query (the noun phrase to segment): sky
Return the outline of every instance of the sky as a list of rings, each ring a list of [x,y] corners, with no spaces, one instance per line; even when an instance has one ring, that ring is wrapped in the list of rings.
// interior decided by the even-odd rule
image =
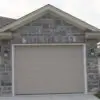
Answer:
[[[87,22],[88,23],[97,27],[100,28],[100,0],[0,0],[0,16],[8,17],[13,18],[19,18],[39,8],[47,4],[49,4],[53,5],[62,10],[82,20]]]

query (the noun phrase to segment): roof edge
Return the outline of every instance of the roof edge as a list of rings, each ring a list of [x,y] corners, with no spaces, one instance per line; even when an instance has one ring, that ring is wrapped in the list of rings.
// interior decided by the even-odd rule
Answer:
[[[10,24],[9,24],[5,26],[0,29],[0,32],[2,32],[15,28],[13,29],[17,29],[17,28],[22,26],[26,23],[25,22],[27,23],[30,19],[34,18],[35,19],[38,17],[36,16],[40,16],[45,12],[49,10],[59,15],[64,18],[69,20],[73,23],[76,24],[81,27],[84,28],[88,29],[92,31],[99,31],[100,33],[100,29],[97,28],[79,19],[61,10],[49,4],[48,4],[44,6],[26,15],[18,19]]]

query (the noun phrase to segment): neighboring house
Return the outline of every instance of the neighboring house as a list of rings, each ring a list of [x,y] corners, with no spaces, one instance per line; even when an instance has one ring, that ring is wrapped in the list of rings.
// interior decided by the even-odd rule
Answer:
[[[9,24],[17,20],[15,19],[4,17],[0,17],[0,28],[4,27],[4,26]]]
[[[98,64],[99,76],[99,91],[100,89],[100,45],[99,45],[97,50],[98,56]]]
[[[37,94],[70,93],[86,93],[95,92],[99,90],[99,78],[98,65],[97,67],[98,61],[96,49],[97,49],[97,44],[100,38],[100,30],[74,17],[69,14],[64,12],[57,8],[51,5],[47,5],[23,17],[16,20],[12,19],[4,18],[0,18],[0,46],[1,44],[0,51],[0,64],[1,62],[0,69],[0,92],[1,96],[5,95],[28,95]]]

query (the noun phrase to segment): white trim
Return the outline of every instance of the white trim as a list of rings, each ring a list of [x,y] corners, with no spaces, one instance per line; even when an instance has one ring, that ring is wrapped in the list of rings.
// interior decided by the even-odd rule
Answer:
[[[15,46],[44,46],[42,45],[46,46],[50,46],[51,45],[51,46],[64,45],[82,45],[83,47],[83,53],[84,67],[84,89],[85,87],[84,92],[86,95],[88,92],[87,79],[87,73],[86,60],[86,44],[82,43],[68,43],[66,44],[65,42],[64,44],[12,44],[12,93],[14,97],[15,95],[15,88],[14,84],[15,86],[14,77],[14,52],[15,48],[14,50]]]
[[[15,85],[14,80],[14,53],[15,49],[14,51],[14,45],[12,45],[12,96],[15,96],[15,88],[14,83]]]
[[[89,93],[88,92],[88,88],[87,77],[87,68],[86,61],[87,63],[86,59],[87,61],[86,57],[87,59],[86,54],[86,44],[84,44],[83,52],[84,56],[83,55],[84,59],[84,78],[85,90],[85,94]]]
[[[85,34],[85,38],[88,39],[95,39],[100,40],[100,32],[86,32]]]
[[[14,46],[37,46],[50,45],[56,45],[54,46],[59,45],[84,45],[84,43],[51,43],[47,44],[11,44]]]

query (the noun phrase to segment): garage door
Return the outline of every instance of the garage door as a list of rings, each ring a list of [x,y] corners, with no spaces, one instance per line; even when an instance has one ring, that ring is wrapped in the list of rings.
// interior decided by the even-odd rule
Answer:
[[[58,93],[75,93],[84,92],[84,74],[83,55],[83,47],[80,45],[75,46],[77,45],[53,46],[46,46],[41,45],[43,46],[15,46],[14,63],[14,69],[15,73],[14,78],[15,78],[14,82],[15,88],[15,94],[33,94]]]

